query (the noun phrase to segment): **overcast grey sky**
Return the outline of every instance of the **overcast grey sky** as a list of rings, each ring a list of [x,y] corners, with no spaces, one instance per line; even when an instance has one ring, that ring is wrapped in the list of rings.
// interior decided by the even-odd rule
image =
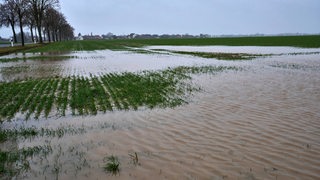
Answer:
[[[249,34],[262,33],[267,34],[290,33],[320,33],[320,0],[60,0],[61,10],[65,15],[70,23],[75,29],[75,33],[90,34],[105,34],[109,32],[116,34],[142,33],[159,34],[197,34],[204,33],[213,35],[230,34]],[[6,36],[8,33],[2,27],[0,36]]]

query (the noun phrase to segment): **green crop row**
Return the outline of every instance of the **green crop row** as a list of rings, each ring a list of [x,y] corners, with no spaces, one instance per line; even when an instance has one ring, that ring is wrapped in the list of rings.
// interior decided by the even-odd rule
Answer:
[[[238,69],[234,67],[214,66],[190,67],[181,66],[176,68],[171,68],[161,71],[146,71],[139,73],[123,72],[125,73],[111,73],[98,76],[93,76],[87,77],[77,76],[58,78],[34,79],[23,81],[5,82],[0,84],[0,117],[1,121],[14,118],[19,113],[23,114],[27,120],[32,117],[36,119],[43,117],[47,118],[50,114],[64,116],[69,112],[73,115],[95,115],[99,112],[104,112],[118,110],[136,110],[141,107],[150,108],[161,107],[161,108],[178,106],[186,102],[186,97],[197,89],[185,80],[191,80],[190,74],[209,73],[213,73],[228,70],[234,70]]]

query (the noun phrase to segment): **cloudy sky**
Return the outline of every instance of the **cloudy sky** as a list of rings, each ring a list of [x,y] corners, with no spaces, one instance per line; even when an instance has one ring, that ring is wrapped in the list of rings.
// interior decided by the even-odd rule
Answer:
[[[75,33],[90,34],[105,34],[109,32],[120,35],[132,33],[169,34],[197,34],[204,33],[213,35],[232,34],[249,34],[262,33],[267,34],[290,33],[320,33],[320,0],[60,0],[61,10],[66,16],[71,25],[75,28]],[[11,32],[2,28],[0,36],[5,36]]]

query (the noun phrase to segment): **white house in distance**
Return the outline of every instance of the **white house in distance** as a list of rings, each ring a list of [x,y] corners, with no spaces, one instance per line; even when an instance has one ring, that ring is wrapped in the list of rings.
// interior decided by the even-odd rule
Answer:
[[[77,37],[74,39],[79,40],[100,40],[103,38],[99,35],[93,35],[91,32],[91,35],[86,35],[82,36],[80,32]]]
[[[82,36],[80,32],[77,37],[74,38],[77,40],[84,40],[83,36]]]

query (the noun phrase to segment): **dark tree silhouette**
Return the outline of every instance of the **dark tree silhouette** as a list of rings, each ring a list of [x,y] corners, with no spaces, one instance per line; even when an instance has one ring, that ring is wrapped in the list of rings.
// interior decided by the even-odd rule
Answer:
[[[11,27],[13,34],[13,39],[16,44],[17,40],[15,29],[15,26],[17,21],[17,17],[15,12],[14,9],[14,5],[5,1],[3,4],[0,4],[0,23],[1,27],[3,25],[7,27]]]
[[[35,35],[38,31],[38,41],[43,44],[43,36],[47,36],[49,42],[54,41],[58,41],[72,39],[74,36],[74,29],[67,21],[64,15],[56,9],[59,5],[59,0],[3,0],[3,3],[0,2],[0,27],[4,26],[8,27],[11,26],[13,33],[14,41],[17,42],[17,39],[15,30],[15,26],[19,25],[20,29],[21,39],[22,46],[24,46],[24,34],[23,29],[26,25],[30,28],[31,32],[31,37],[33,41],[34,37],[33,28],[35,28]]]
[[[44,19],[45,11],[52,7],[53,8],[58,6],[59,4],[59,0],[27,0],[31,6],[31,10],[35,21],[36,26],[37,26],[39,38],[40,43],[43,43],[42,32],[42,27]]]
[[[8,4],[12,11],[13,10],[17,16],[18,21],[20,29],[21,41],[22,46],[24,46],[24,34],[23,29],[25,17],[26,14],[28,9],[28,5],[27,1],[23,0],[5,0],[5,4]]]

